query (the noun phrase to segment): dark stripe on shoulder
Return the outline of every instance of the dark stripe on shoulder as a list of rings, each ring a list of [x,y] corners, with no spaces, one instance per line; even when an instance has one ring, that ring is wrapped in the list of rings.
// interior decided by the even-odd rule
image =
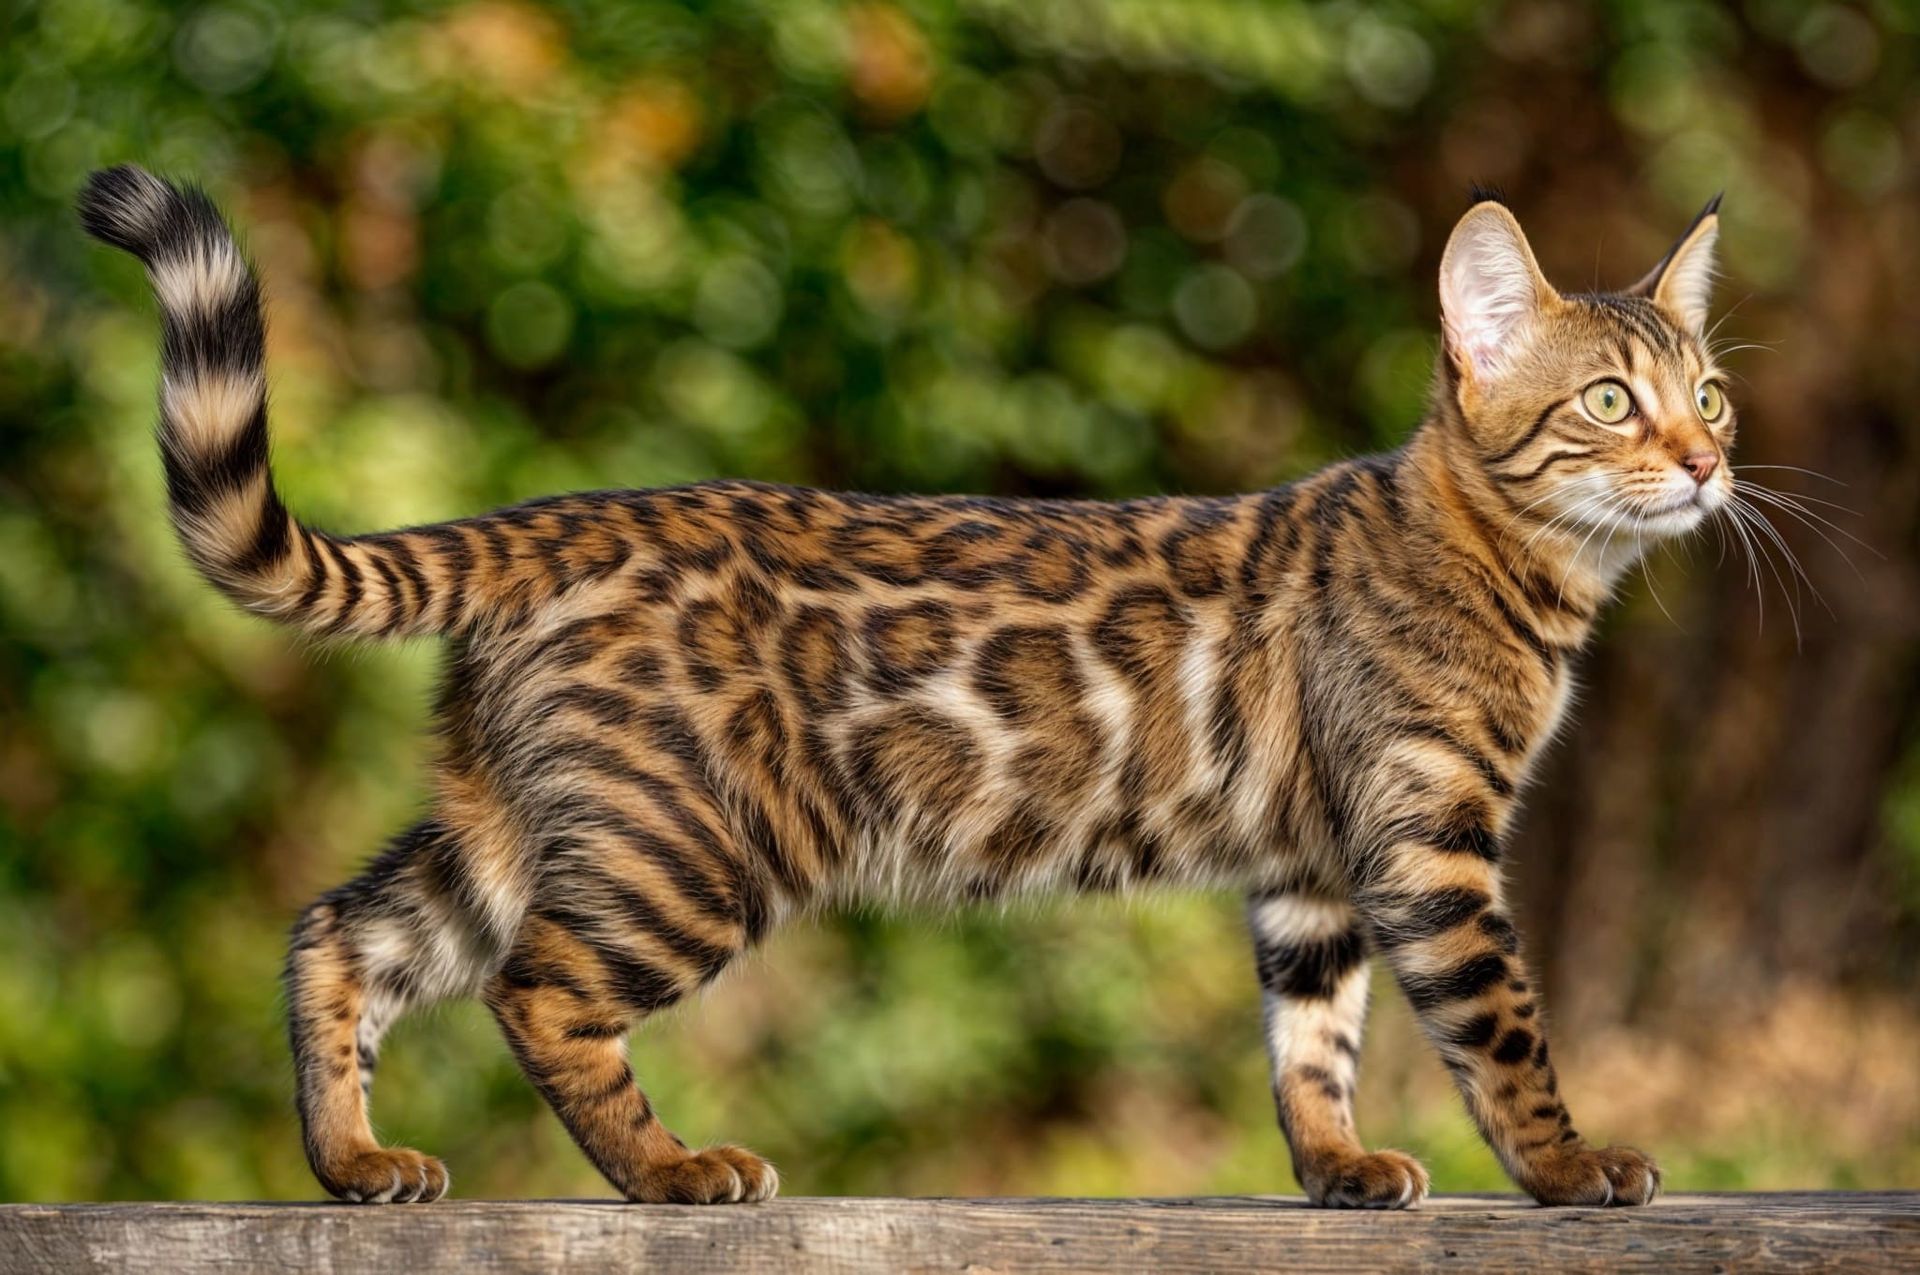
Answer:
[[[1514,635],[1533,651],[1550,675],[1558,671],[1558,652],[1515,610],[1502,591],[1497,588],[1490,588],[1487,592],[1500,616]]]
[[[1421,721],[1402,723],[1402,728],[1411,736],[1433,740],[1451,749],[1479,772],[1496,795],[1504,797],[1513,795],[1513,784],[1491,759],[1471,744],[1456,737],[1438,723]]]

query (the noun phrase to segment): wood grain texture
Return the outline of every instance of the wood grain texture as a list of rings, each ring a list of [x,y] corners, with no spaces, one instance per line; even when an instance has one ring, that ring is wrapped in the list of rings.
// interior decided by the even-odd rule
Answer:
[[[678,1271],[1150,1271],[1159,1272],[1437,1270],[1488,1271],[1920,1270],[1920,1192],[1675,1195],[1639,1209],[1544,1209],[1508,1196],[1445,1196],[1408,1213],[1329,1212],[1286,1197],[1120,1200],[819,1198],[710,1209],[575,1201],[463,1202],[407,1207],[199,1203],[0,1206],[0,1273],[159,1270],[182,1272],[403,1270],[508,1273],[616,1267]]]

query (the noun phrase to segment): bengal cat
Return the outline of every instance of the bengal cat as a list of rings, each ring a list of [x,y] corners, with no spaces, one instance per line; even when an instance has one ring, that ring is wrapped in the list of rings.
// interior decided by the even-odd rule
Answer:
[[[431,1201],[449,1186],[440,1160],[375,1142],[365,1106],[381,1036],[402,1011],[458,994],[481,994],[526,1073],[609,1182],[632,1201],[763,1201],[777,1189],[774,1167],[738,1146],[690,1149],[663,1126],[628,1065],[630,1025],[700,989],[780,923],[849,900],[964,902],[1035,892],[1230,886],[1247,892],[1279,1119],[1306,1194],[1321,1205],[1405,1208],[1424,1198],[1429,1174],[1407,1154],[1363,1148],[1351,1112],[1372,953],[1386,962],[1512,1179],[1545,1204],[1644,1204],[1659,1191],[1659,1170],[1638,1150],[1590,1145],[1572,1126],[1503,894],[1500,850],[1521,788],[1568,702],[1573,659],[1640,545],[1695,529],[1728,502],[1733,415],[1703,336],[1717,230],[1716,199],[1645,279],[1621,293],[1564,296],[1544,281],[1517,221],[1495,197],[1478,197],[1452,233],[1439,272],[1444,342],[1428,417],[1398,452],[1341,462],[1288,487],[1240,496],[1102,502],[844,495],[735,481],[560,496],[448,524],[351,537],[307,528],[284,508],[270,477],[261,297],[257,280],[206,196],[123,166],[95,175],[80,202],[86,229],[144,261],[164,320],[159,438],[174,526],[196,568],[239,605],[321,637],[448,636],[430,814],[298,920],[285,974],[307,1156],[326,1190],[353,1202]]]

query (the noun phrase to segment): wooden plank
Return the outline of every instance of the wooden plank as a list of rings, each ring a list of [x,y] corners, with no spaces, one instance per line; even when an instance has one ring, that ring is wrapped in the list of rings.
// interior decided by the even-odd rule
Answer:
[[[1297,1198],[1247,1197],[1199,1199],[786,1199],[759,1205],[703,1208],[572,1201],[450,1202],[421,1206],[196,1203],[0,1206],[0,1272],[178,1271],[457,1271],[484,1274],[618,1268],[680,1272],[799,1271],[861,1272],[940,1271],[1346,1272],[1397,1269],[1491,1272],[1863,1270],[1920,1271],[1920,1192],[1671,1195],[1644,1209],[1543,1209],[1507,1196],[1438,1196],[1411,1213],[1362,1213],[1313,1209]]]

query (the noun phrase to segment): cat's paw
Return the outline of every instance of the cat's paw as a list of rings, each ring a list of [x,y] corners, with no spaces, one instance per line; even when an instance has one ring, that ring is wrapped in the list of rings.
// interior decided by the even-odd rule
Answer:
[[[771,1164],[746,1149],[727,1144],[689,1153],[685,1158],[649,1167],[642,1178],[627,1194],[638,1202],[696,1204],[759,1202],[772,1198],[779,1186],[778,1174]]]
[[[1419,1204],[1429,1192],[1429,1174],[1418,1161],[1402,1152],[1387,1150],[1339,1157],[1327,1157],[1307,1171],[1303,1185],[1311,1202],[1324,1207],[1385,1209],[1405,1209]]]
[[[370,1204],[430,1202],[442,1197],[450,1185],[450,1176],[441,1160],[408,1148],[373,1148],[347,1156],[336,1164],[328,1165],[320,1174],[322,1184],[329,1193],[342,1201]]]
[[[1592,1148],[1578,1145],[1562,1153],[1545,1156],[1528,1166],[1525,1187],[1542,1205],[1637,1206],[1651,1203],[1661,1189],[1661,1175],[1651,1157],[1629,1147]]]

